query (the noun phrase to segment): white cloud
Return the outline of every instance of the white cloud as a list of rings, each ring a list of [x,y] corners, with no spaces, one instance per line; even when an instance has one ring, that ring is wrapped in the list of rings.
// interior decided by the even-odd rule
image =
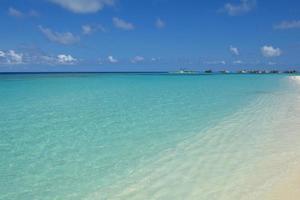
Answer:
[[[101,25],[91,25],[88,24],[84,25],[80,28],[82,28],[82,33],[85,35],[89,35],[99,30],[103,32],[105,32],[106,31],[104,27]]]
[[[84,25],[83,24],[82,29],[83,34],[88,35],[92,33],[93,32],[93,28],[89,25]]]
[[[17,53],[13,50],[9,50],[7,54],[8,57],[10,58],[9,61],[10,62],[13,64],[21,64],[23,59],[23,55],[21,53],[19,54]]]
[[[158,28],[164,28],[165,26],[165,22],[159,18],[158,18],[155,23],[155,26]]]
[[[5,52],[4,52],[0,50],[0,57],[5,57]]]
[[[108,56],[108,58],[107,58],[110,63],[117,63],[119,61],[112,56]]]
[[[242,64],[244,62],[240,60],[236,60],[232,62],[234,63],[232,64]]]
[[[8,11],[8,13],[10,16],[17,17],[23,17],[24,15],[22,12],[12,7],[10,7]]]
[[[112,6],[115,4],[115,0],[48,0],[51,2],[57,4],[62,7],[72,12],[77,13],[85,14],[86,13],[94,13],[99,11],[103,9],[104,6]]]
[[[159,57],[153,57],[149,60],[152,62],[160,62],[162,59]]]
[[[245,14],[249,12],[256,7],[256,0],[241,0],[239,4],[226,3],[223,8],[222,11],[226,12],[227,14],[231,16],[235,16]]]
[[[232,54],[237,56],[241,53],[239,53],[239,49],[236,47],[230,46],[229,49]]]
[[[261,47],[261,52],[264,57],[277,57],[281,55],[282,53],[282,51],[278,48],[274,48],[273,46],[269,46],[265,45],[266,46]]]
[[[64,33],[55,32],[48,28],[44,28],[41,26],[39,26],[40,31],[45,35],[47,39],[53,42],[54,42],[66,45],[71,44],[73,44],[79,42],[80,39],[79,36],[76,36],[74,35],[70,32],[62,32]]]
[[[133,24],[129,22],[126,22],[125,20],[115,17],[113,19],[113,23],[115,26],[115,27],[125,30],[133,30],[135,28]]]
[[[10,16],[22,18],[20,17],[35,17],[39,16],[39,13],[38,12],[34,10],[30,10],[28,13],[24,12],[23,12],[12,7],[11,6],[8,10],[8,13]]]
[[[293,29],[300,28],[300,20],[295,20],[293,21],[284,21],[274,26],[274,29]]]
[[[133,63],[136,63],[144,61],[144,57],[140,56],[135,56],[135,57],[131,59],[132,64]]]
[[[61,55],[57,55],[57,62],[60,64],[65,64],[63,65],[68,64],[75,64],[77,61],[78,60],[70,55],[60,54]]]
[[[2,51],[0,51],[0,64],[23,64],[23,55],[22,53],[18,53],[13,50],[10,50],[6,52]]]

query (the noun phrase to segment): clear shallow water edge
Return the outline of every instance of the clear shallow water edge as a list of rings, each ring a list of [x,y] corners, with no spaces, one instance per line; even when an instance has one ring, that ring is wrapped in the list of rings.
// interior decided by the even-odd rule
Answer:
[[[38,75],[0,75],[0,142],[1,159],[0,168],[0,199],[183,199],[241,199],[262,198],[287,171],[285,163],[296,166],[299,162],[296,158],[299,154],[297,128],[299,124],[299,103],[297,79],[284,75],[167,76],[154,74],[147,76],[136,74],[80,74]],[[257,171],[257,176],[253,176],[253,171]]]

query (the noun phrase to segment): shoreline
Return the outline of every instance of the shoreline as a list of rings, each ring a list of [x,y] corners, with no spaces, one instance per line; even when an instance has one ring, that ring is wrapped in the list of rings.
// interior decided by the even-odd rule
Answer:
[[[260,73],[244,72],[234,71],[225,73],[217,71],[215,72],[209,72],[195,71],[195,73],[180,73],[165,71],[101,71],[60,71],[47,72],[39,71],[41,72],[35,71],[30,71],[28,72],[0,72],[0,75],[24,75],[29,74],[27,75],[34,74],[153,74],[174,75],[182,75],[186,76],[205,75],[280,75],[295,76],[300,75],[300,72],[294,72],[292,73],[281,71],[277,73],[268,72],[264,73]]]
[[[295,158],[294,162],[291,165],[287,174],[279,183],[275,184],[270,193],[265,196],[265,199],[270,200],[281,200],[285,199],[292,200],[299,200],[300,198],[300,159]],[[292,76],[291,75],[290,80],[297,84],[299,84],[299,87],[298,85],[296,86],[300,88],[300,76]],[[300,95],[298,95],[297,100],[296,105],[298,105],[295,112],[300,112]],[[294,128],[299,130],[300,129],[300,125],[297,126],[299,127],[294,127]],[[299,120],[300,122],[300,118],[298,118]]]
[[[284,199],[299,200],[300,193],[295,186],[300,182],[300,178],[294,178],[300,168],[300,164],[292,162],[300,156],[300,149],[296,148],[299,143],[298,127],[283,126],[291,119],[282,118],[289,110],[294,102],[285,106],[284,102],[295,95],[283,96],[279,93],[261,97],[252,103],[213,127],[194,137],[183,141],[175,148],[162,153],[155,159],[142,166],[119,185],[114,188],[107,188],[93,194],[91,199],[109,193],[104,198],[121,199],[142,199],[151,193],[153,198],[184,197],[191,199],[209,199],[217,197],[221,199],[248,199],[269,200],[280,200]],[[237,126],[234,122],[243,118],[242,125]],[[300,76],[290,79],[300,81]],[[215,194],[206,192],[215,190]],[[262,137],[260,132],[267,135]],[[292,136],[286,137],[286,133]],[[203,145],[208,147],[202,149]],[[220,134],[225,136],[220,138]]]

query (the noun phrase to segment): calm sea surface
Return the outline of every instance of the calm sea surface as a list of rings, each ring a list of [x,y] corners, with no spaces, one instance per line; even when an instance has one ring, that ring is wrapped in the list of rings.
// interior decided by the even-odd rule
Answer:
[[[40,74],[22,75],[0,75],[0,200],[37,200],[116,199],[184,199],[223,200],[258,199],[286,174],[291,166],[299,164],[300,148],[300,116],[299,79],[285,75],[215,75],[187,76],[148,74]]]

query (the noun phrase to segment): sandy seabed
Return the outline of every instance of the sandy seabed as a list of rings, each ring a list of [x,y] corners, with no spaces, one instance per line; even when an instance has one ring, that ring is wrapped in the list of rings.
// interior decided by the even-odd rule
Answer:
[[[265,93],[255,102],[214,127],[207,130],[198,136],[184,141],[175,149],[163,153],[147,165],[143,166],[116,187],[103,190],[94,194],[86,199],[94,199],[100,197],[111,199],[205,199],[240,200],[300,200],[300,95],[298,91],[300,84],[300,76],[292,76],[287,78],[293,88],[291,92]],[[103,196],[104,192],[108,196]]]

